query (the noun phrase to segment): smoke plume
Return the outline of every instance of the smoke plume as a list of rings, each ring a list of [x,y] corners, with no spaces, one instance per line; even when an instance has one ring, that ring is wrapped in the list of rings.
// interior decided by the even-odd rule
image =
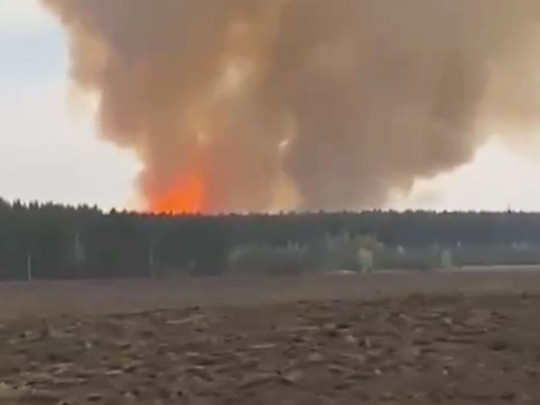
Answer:
[[[150,209],[158,211],[258,211],[276,208],[327,209],[353,209],[382,206],[392,190],[408,191],[416,178],[433,176],[469,161],[477,147],[492,133],[509,136],[534,130],[540,122],[540,2],[536,0],[71,0],[41,0],[61,20],[69,34],[72,60],[71,73],[79,88],[99,95],[99,127],[104,138],[120,146],[133,149],[145,166],[139,178],[140,191]]]

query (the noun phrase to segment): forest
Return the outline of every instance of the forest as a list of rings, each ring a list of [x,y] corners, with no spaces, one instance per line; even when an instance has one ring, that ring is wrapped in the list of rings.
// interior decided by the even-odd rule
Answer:
[[[342,268],[357,269],[356,255],[361,238],[373,238],[379,245],[375,258],[376,268],[425,270],[436,267],[441,249],[451,249],[458,265],[491,264],[540,264],[540,214],[520,212],[484,212],[376,211],[328,213],[232,214],[212,216],[198,215],[158,215],[115,211],[105,212],[95,207],[82,206],[74,207],[51,204],[8,202],[0,200],[0,280],[20,280],[121,278],[140,277],[209,276],[236,272],[277,274]]]

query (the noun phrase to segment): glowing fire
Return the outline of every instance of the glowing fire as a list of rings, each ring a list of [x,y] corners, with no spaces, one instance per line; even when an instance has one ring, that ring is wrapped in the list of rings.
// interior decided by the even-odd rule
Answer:
[[[209,114],[207,105],[202,102],[193,102],[186,114],[187,119],[191,124],[196,141],[197,148],[192,149],[189,157],[190,161],[187,165],[187,169],[182,173],[171,187],[163,193],[159,195],[153,195],[149,202],[149,210],[154,213],[177,214],[185,214],[208,213],[210,209],[209,190],[209,173],[207,169],[208,154],[207,143],[209,138],[208,133],[214,133],[210,130],[209,126],[212,121],[207,118]]]
[[[161,196],[157,196],[150,201],[150,210],[155,213],[185,214],[206,212],[208,209],[208,205],[206,181],[204,171],[196,167],[192,167],[187,173],[176,182],[177,183]]]

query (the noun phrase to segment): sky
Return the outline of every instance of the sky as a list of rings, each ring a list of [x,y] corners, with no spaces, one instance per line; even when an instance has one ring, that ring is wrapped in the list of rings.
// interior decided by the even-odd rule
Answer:
[[[75,109],[71,98],[66,40],[60,25],[40,8],[37,0],[0,0],[0,197],[8,200],[39,201],[52,201],[60,203],[97,205],[104,208],[133,206],[136,197],[132,184],[140,167],[130,153],[101,141],[97,135],[90,110]],[[477,152],[474,161],[449,173],[442,174],[433,179],[419,179],[409,195],[396,193],[389,207],[398,209],[415,208],[445,210],[540,210],[540,154],[535,151],[524,155],[494,139]]]
[[[106,208],[127,206],[133,199],[132,179],[136,174],[138,166],[129,154],[97,139],[91,112],[74,109],[70,102],[70,84],[68,80],[68,65],[67,48],[64,35],[58,23],[43,11],[36,0],[0,0],[0,197],[9,200],[20,199],[24,201],[51,201],[69,204],[94,204]]]

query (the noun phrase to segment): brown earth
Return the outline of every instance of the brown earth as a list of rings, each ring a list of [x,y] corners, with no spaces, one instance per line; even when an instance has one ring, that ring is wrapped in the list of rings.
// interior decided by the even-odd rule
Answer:
[[[296,404],[473,404],[540,403],[540,272],[501,272],[317,277],[262,280],[180,280],[164,282],[132,281],[7,284],[0,285],[0,396],[0,404],[232,404]]]

